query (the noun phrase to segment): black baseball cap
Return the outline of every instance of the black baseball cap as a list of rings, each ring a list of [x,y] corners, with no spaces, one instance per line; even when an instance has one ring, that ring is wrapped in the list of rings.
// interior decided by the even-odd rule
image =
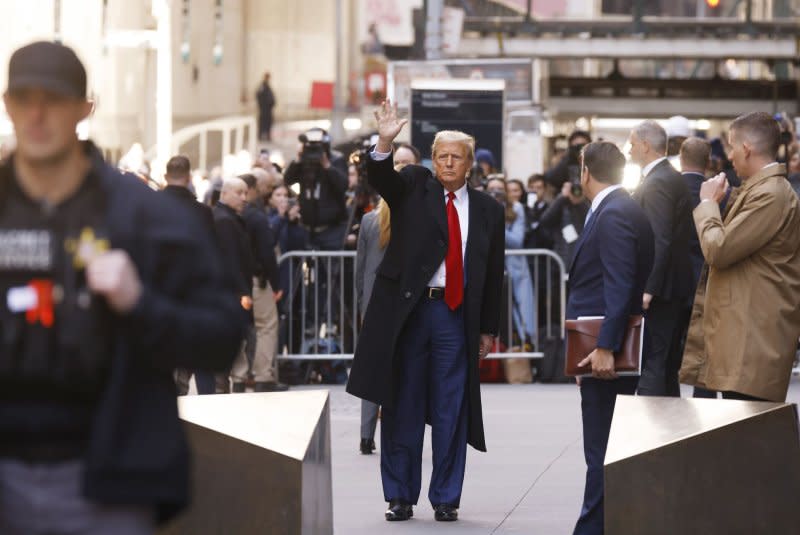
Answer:
[[[44,41],[38,41],[30,44],[16,50],[10,58],[8,70],[8,92],[20,89],[40,88],[60,95],[77,98],[86,98],[87,78],[86,71],[82,63],[73,50],[66,46],[56,43]]]

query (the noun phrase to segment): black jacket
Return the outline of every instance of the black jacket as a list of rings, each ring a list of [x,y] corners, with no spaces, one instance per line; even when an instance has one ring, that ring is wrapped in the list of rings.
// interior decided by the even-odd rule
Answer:
[[[690,228],[689,251],[695,284],[699,281],[705,260],[700,246],[699,239],[695,226],[692,221]],[[705,175],[693,172],[684,172],[682,175],[687,185],[690,197],[690,207],[692,211],[699,205],[700,201],[699,194],[702,184],[705,180]]]
[[[243,220],[234,210],[219,201],[213,208],[213,214],[217,237],[224,261],[235,282],[235,287],[239,296],[252,296],[253,282],[255,270],[255,264],[250,243]]]
[[[563,229],[571,224],[579,236],[582,232],[586,217],[590,208],[588,200],[574,205],[566,196],[559,195],[546,209],[539,218],[539,231],[543,234],[547,234],[551,240],[553,251],[558,254],[567,266],[572,262],[573,254],[577,241],[568,242],[564,236]]]
[[[211,208],[209,206],[198,201],[194,194],[186,188],[180,186],[168,185],[162,191],[166,194],[171,196],[185,205],[197,215],[196,219],[202,222],[202,231],[213,237],[215,236],[215,231],[214,220]]]
[[[256,94],[256,98],[259,107],[260,113],[271,115],[276,102],[273,90],[267,83],[262,82]]]
[[[104,162],[97,149],[87,143],[92,162],[92,172],[100,177],[106,196],[106,218],[111,248],[125,250],[135,264],[144,290],[134,310],[123,316],[114,314],[111,320],[113,331],[111,366],[107,381],[95,406],[85,464],[84,495],[93,502],[118,505],[153,505],[157,509],[159,521],[165,521],[188,503],[189,453],[183,427],[178,416],[173,371],[176,367],[222,371],[228,369],[239,347],[243,333],[245,318],[223,270],[211,238],[198,230],[203,225],[194,213],[168,196],[156,193],[136,178],[124,175]],[[0,184],[9,179],[13,170],[11,163],[0,167]]]
[[[667,160],[663,160],[652,169],[633,194],[634,198],[642,207],[650,222],[655,238],[655,256],[654,265],[646,286],[645,292],[666,300],[680,300],[692,297],[695,284],[690,253],[690,245],[693,223],[691,198],[686,182]]]
[[[261,287],[265,288],[268,281],[272,289],[277,292],[280,286],[278,267],[275,253],[276,235],[272,228],[268,217],[263,207],[255,204],[248,203],[243,211],[242,218],[249,238],[254,261],[255,275],[259,280]]]
[[[347,220],[346,201],[345,196],[348,186],[347,175],[340,170],[335,164],[327,169],[320,169],[318,177],[303,178],[302,164],[293,161],[288,167],[284,175],[287,187],[299,182],[301,189],[299,200],[303,223],[311,227],[317,227],[338,225],[343,223]]]
[[[390,205],[392,238],[377,271],[372,293],[359,337],[347,390],[350,394],[390,407],[394,404],[396,367],[399,363],[395,356],[398,340],[408,318],[446,254],[448,237],[444,189],[425,167],[407,166],[399,174],[393,169],[391,157],[379,162],[370,159],[368,166],[368,181]],[[501,205],[484,193],[469,188],[469,227],[465,260],[467,281],[464,297],[465,331],[469,358],[467,396],[469,411],[468,422],[468,442],[477,449],[485,451],[478,367],[479,337],[481,333],[498,335],[504,265],[505,233],[504,211]]]
[[[526,212],[526,221],[525,248],[533,248],[552,249],[553,245],[553,238],[551,229],[541,226],[541,221],[542,217],[546,212],[549,206],[548,201],[540,200],[531,208],[525,206]]]

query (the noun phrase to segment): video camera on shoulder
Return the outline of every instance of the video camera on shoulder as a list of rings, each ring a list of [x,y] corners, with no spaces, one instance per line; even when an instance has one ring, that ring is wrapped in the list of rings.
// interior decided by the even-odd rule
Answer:
[[[312,128],[299,136],[299,141],[303,144],[300,156],[300,163],[305,166],[309,165],[320,166],[324,155],[330,159],[331,143],[331,138],[325,130],[320,128]]]
[[[369,159],[370,148],[377,143],[377,133],[363,138],[360,142],[356,144],[356,148],[350,153],[348,160],[349,165],[355,166],[358,172],[359,181],[359,185],[363,185],[367,183],[367,167]]]

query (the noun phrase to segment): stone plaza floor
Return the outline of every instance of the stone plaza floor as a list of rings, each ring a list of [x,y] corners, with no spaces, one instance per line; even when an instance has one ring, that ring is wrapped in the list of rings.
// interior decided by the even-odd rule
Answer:
[[[436,523],[427,497],[427,486],[431,470],[431,455],[428,429],[423,459],[423,488],[414,518],[407,522],[389,523],[382,518],[385,505],[382,495],[379,470],[380,441],[376,440],[378,451],[373,456],[358,453],[360,413],[360,401],[346,394],[342,386],[329,387],[331,399],[331,438],[333,473],[334,533],[338,535],[415,534],[511,535],[516,534],[556,535],[571,533],[581,505],[585,469],[582,447],[579,392],[574,385],[491,385],[482,387],[488,453],[480,453],[470,448],[459,521],[454,523]],[[794,378],[790,387],[789,401],[800,403],[800,380]],[[684,389],[684,398],[691,395],[691,389]],[[298,390],[311,387],[294,387]]]

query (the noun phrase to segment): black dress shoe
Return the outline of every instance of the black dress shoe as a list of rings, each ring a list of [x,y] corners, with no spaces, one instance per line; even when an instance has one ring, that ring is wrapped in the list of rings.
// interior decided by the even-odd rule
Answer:
[[[384,514],[387,521],[405,521],[413,517],[413,509],[411,505],[399,500],[391,500],[389,503],[389,507]]]
[[[360,442],[360,450],[361,454],[367,455],[371,454],[375,451],[376,447],[373,439],[364,439],[362,438]]]
[[[435,520],[440,521],[449,522],[458,520],[458,508],[452,505],[446,504],[441,504],[434,507],[435,513]]]
[[[283,392],[289,389],[288,385],[282,383],[276,382],[256,382],[254,385],[254,392]]]
[[[231,392],[236,393],[243,393],[245,392],[245,388],[246,386],[244,382],[234,382],[232,385]]]

